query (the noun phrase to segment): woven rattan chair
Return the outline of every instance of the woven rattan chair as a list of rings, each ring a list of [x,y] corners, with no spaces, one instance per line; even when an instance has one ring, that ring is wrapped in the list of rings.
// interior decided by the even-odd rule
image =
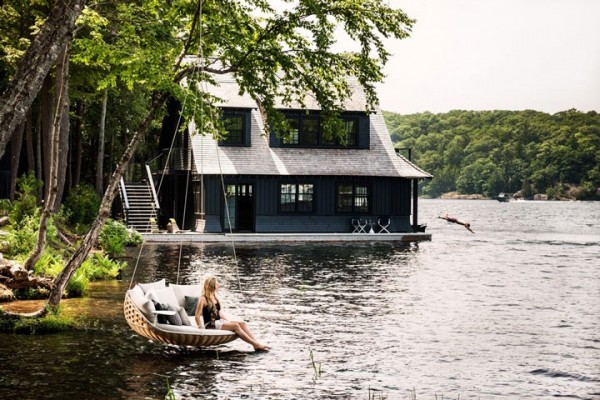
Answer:
[[[125,297],[124,306],[124,315],[127,322],[132,329],[140,335],[156,342],[184,346],[190,346],[199,347],[221,345],[233,341],[239,337],[233,332],[223,330],[199,329],[189,332],[184,332],[176,331],[161,324],[154,324],[150,322],[133,302],[128,292]]]

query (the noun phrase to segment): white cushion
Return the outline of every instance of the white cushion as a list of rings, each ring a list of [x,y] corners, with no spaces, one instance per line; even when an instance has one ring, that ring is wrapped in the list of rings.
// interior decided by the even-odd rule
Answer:
[[[182,322],[182,325],[187,326],[191,326],[191,321],[183,307],[181,307],[178,312]]]
[[[202,293],[202,285],[180,285],[170,284],[169,287],[172,288],[175,295],[177,299],[179,306],[183,307],[185,300],[185,296],[194,297],[200,297]]]
[[[150,290],[146,295],[147,300],[153,300],[159,303],[172,305],[177,311],[180,307],[173,291],[170,287],[167,287],[162,289],[156,290]]]
[[[158,290],[162,289],[166,287],[166,283],[165,278],[156,282],[146,283],[143,284],[141,283],[137,285],[143,290],[144,294],[146,294],[151,290]]]
[[[224,330],[208,329],[199,329],[193,326],[180,325],[182,326],[174,325],[157,323],[155,326],[165,331],[176,332],[181,333],[194,334],[206,336],[229,335],[235,335],[235,333],[231,331]]]
[[[149,321],[154,324],[156,322],[157,316],[155,313],[156,310],[154,305],[151,300],[146,300],[141,309],[142,312]]]
[[[140,285],[135,285],[132,289],[128,291],[130,297],[134,304],[141,310],[142,306],[147,300],[144,295],[144,294],[143,290],[138,286]]]
[[[154,314],[155,308],[152,302],[145,297],[141,288],[137,284],[134,288],[128,291],[130,297],[135,306],[140,310],[151,323],[154,323],[156,319],[156,315]]]

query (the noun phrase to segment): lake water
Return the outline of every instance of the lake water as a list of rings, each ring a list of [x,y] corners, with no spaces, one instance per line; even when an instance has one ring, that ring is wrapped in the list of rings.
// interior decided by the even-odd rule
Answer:
[[[273,347],[271,353],[253,353],[250,346],[240,340],[206,351],[154,344],[130,332],[122,315],[122,299],[135,262],[131,259],[125,281],[95,284],[90,298],[64,301],[68,313],[85,312],[100,322],[87,332],[37,336],[0,335],[0,399],[161,399],[166,395],[167,379],[179,399],[409,399],[413,388],[419,399],[550,399],[555,398],[600,399],[600,202],[520,202],[421,200],[419,222],[426,222],[433,241],[409,245],[374,243],[356,244],[236,245],[237,266],[230,245],[188,245],[183,247],[179,283],[199,283],[208,272],[220,277],[223,302],[229,313],[245,319],[259,338]],[[177,279],[178,246],[145,245],[135,280]],[[475,235],[460,226],[436,218],[447,209],[449,213],[471,222]],[[321,366],[321,375],[316,374],[309,354]]]

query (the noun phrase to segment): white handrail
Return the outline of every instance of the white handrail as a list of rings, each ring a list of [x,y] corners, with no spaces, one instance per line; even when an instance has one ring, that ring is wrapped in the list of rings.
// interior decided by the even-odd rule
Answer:
[[[120,180],[121,191],[123,195],[123,199],[124,205],[125,210],[129,210],[130,207],[127,195],[126,188],[123,178],[122,176]]]
[[[145,166],[149,184],[150,186],[154,201],[155,205],[155,207],[158,211],[160,208],[159,203],[153,179],[150,167],[148,163],[146,163]]]

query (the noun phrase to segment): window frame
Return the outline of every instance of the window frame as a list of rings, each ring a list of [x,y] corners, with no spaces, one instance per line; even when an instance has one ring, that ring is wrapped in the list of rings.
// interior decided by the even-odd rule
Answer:
[[[372,211],[372,184],[365,182],[338,182],[335,186],[335,208],[336,214],[351,215],[369,215]],[[342,208],[340,206],[343,197],[350,199],[351,208],[346,207]],[[351,193],[340,193],[340,187],[347,186],[351,187],[352,191]],[[366,201],[366,211],[358,204],[360,199]],[[366,194],[359,193],[358,188],[366,188]]]
[[[278,210],[280,214],[312,214],[316,211],[315,204],[315,190],[316,186],[313,182],[307,181],[297,182],[283,181],[278,183]],[[308,195],[312,197],[310,203],[311,205],[310,210],[300,210],[301,199],[300,198]],[[293,197],[293,202],[289,202],[286,204],[293,204],[293,209],[284,209],[286,208],[282,202],[282,199],[284,195]],[[312,186],[312,193],[299,191],[301,186]],[[283,192],[283,186],[293,186],[293,192]]]
[[[321,114],[317,112],[304,113],[296,112],[282,111],[285,118],[292,126],[292,130],[289,137],[282,137],[279,141],[279,147],[290,148],[314,148],[337,149],[359,149],[360,125],[361,116],[351,113],[343,113],[340,117],[345,127],[348,122],[354,123],[354,128],[351,139],[347,139],[351,136],[346,132],[347,141],[344,145],[338,137],[328,141],[323,135]],[[310,137],[307,133],[308,121],[317,121],[316,133],[314,131]],[[313,141],[308,139],[317,134]],[[290,122],[295,120],[295,124]],[[295,129],[294,125],[298,126]]]
[[[228,135],[224,138],[219,139],[218,144],[219,146],[228,147],[251,147],[250,138],[251,133],[250,130],[250,123],[249,118],[250,110],[242,109],[223,109],[221,117],[224,129],[225,127],[225,118],[240,118],[242,123],[241,134],[241,141],[231,142],[228,140],[231,137]]]

